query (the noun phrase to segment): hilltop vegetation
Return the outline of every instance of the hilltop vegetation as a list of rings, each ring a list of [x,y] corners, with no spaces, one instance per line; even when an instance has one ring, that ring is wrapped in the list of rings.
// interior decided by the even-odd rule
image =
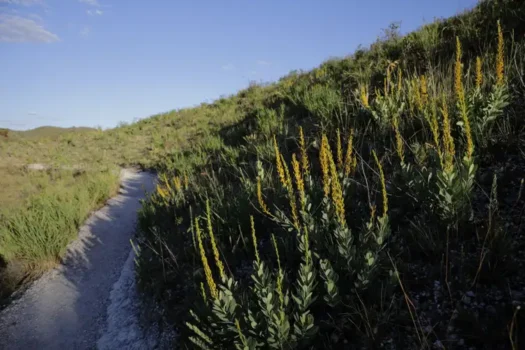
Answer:
[[[67,203],[58,193],[83,186],[75,171],[65,170],[69,185],[54,185],[61,166],[82,164],[89,179],[95,174],[107,180],[115,166],[137,165],[160,172],[157,192],[143,205],[136,244],[138,275],[141,289],[161,306],[161,318],[178,333],[180,347],[220,349],[233,348],[519,348],[525,341],[521,328],[524,318],[518,307],[525,303],[525,258],[523,177],[525,173],[525,82],[525,4],[516,0],[485,0],[470,11],[445,20],[439,20],[403,37],[391,26],[369,49],[360,49],[348,57],[328,61],[310,72],[293,72],[276,83],[251,86],[233,96],[196,107],[166,113],[106,131],[79,132],[46,139],[0,139],[0,169],[27,177],[14,188],[29,188],[25,196],[14,190],[11,201],[18,206],[3,217],[0,239],[1,248],[13,231],[7,223],[19,218],[45,186],[58,203]],[[0,248],[0,255],[10,267],[20,263],[36,267],[49,258],[9,243],[10,254]],[[36,162],[53,165],[44,175],[28,174],[23,165]],[[44,176],[49,183],[39,187],[32,176]],[[58,258],[61,250],[55,248],[50,256]],[[58,238],[56,248],[68,241]],[[114,179],[97,183],[114,184]]]
[[[90,131],[94,131],[97,129],[86,127],[75,127],[67,128],[48,126],[43,126],[32,129],[20,131],[5,129],[0,129],[0,135],[11,138],[14,137],[20,137],[32,139],[55,138],[61,135],[72,133],[86,132]]]

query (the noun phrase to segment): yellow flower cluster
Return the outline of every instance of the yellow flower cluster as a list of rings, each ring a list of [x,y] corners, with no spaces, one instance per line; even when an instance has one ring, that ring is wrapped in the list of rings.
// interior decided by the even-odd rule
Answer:
[[[482,61],[480,57],[478,56],[476,59],[476,75],[475,84],[477,89],[481,88],[483,82],[482,67]]]
[[[439,129],[438,117],[437,114],[437,103],[435,98],[433,98],[432,101],[432,105],[431,114],[429,120],[428,120],[432,134],[435,147],[437,151],[440,162],[441,167],[443,168],[444,164],[443,163],[443,154],[441,148]]]
[[[302,127],[299,127],[299,139],[301,155],[301,163],[302,169],[305,175],[309,175],[309,162],[307,153],[306,148],[306,144]]]
[[[504,84],[505,79],[504,72],[505,68],[504,63],[504,40],[503,33],[499,19],[497,23],[498,35],[498,41],[497,52],[496,67],[497,85],[500,86]]]
[[[252,239],[254,247],[255,255],[255,256],[257,263],[260,263],[260,259],[257,246],[257,241],[255,227],[254,220],[253,216],[250,216],[251,227]]]
[[[461,44],[459,38],[460,37],[456,37],[456,55],[455,59],[454,78],[454,87],[456,95],[459,101],[464,100],[465,97],[463,89],[462,76],[462,64],[461,60],[462,52]]]
[[[206,304],[207,300],[204,284],[203,282],[200,282],[201,293],[203,298],[203,300]]]
[[[274,234],[272,234],[272,242],[276,253],[276,257],[278,265],[278,268],[281,269],[281,264],[280,257],[279,253],[276,239]]]
[[[464,129],[467,142],[466,158],[471,159],[474,149],[473,139],[472,138],[470,122],[468,116],[467,104],[462,79],[462,67],[461,58],[462,52],[459,37],[456,37],[456,52],[455,75],[455,90],[458,101],[458,105],[462,119]]]
[[[339,127],[336,132],[337,134],[336,154],[337,156],[337,165],[338,169],[341,169],[343,165],[343,154],[342,150],[341,137]]]
[[[427,105],[428,101],[428,89],[427,80],[425,76],[426,75],[421,75],[420,78],[420,89],[421,107],[423,108]]]
[[[198,241],[199,250],[203,266],[208,286],[209,287],[211,296],[215,299],[218,295],[217,289],[207,258],[202,240],[202,236],[198,220],[195,220],[195,225],[196,233]]]
[[[235,324],[239,337],[241,341],[241,342],[246,349],[247,347],[247,342],[246,338],[242,332],[239,320],[236,317],[235,319]]]
[[[360,88],[360,100],[364,107],[368,109],[370,107],[369,102],[369,95],[367,87],[364,85],[363,84]]]
[[[182,186],[181,179],[177,176],[176,175],[173,179],[173,183],[177,192],[180,192],[182,188]]]
[[[339,222],[342,226],[346,226],[345,211],[344,201],[342,189],[339,179],[337,168],[331,152],[328,152],[327,157],[329,162],[331,178],[330,179],[332,199],[334,203],[335,208],[337,217]]]
[[[305,193],[305,187],[303,177],[301,171],[300,164],[296,157],[295,152],[292,156],[292,166],[296,182],[297,190],[298,190],[301,204],[301,208],[304,210],[306,202]]]
[[[454,142],[451,131],[451,127],[449,115],[448,108],[445,96],[443,94],[442,102],[442,106],[441,110],[443,118],[443,136],[444,158],[444,171],[449,172],[453,169],[455,151],[455,147]]]
[[[388,201],[386,187],[386,183],[384,174],[382,166],[374,150],[372,150],[372,153],[379,170],[380,174],[380,178],[382,187],[383,207],[383,216],[386,216],[388,211]]]
[[[277,291],[279,298],[281,309],[285,308],[284,307],[284,303],[283,284],[283,274],[281,266],[280,257],[276,240],[274,234],[272,234],[272,242],[275,250],[278,267],[279,273],[277,277]]]
[[[376,205],[372,204],[370,206],[369,204],[370,210],[370,218],[371,222],[374,221],[374,220],[376,216]]]
[[[400,159],[402,164],[404,164],[404,142],[399,130],[399,116],[395,115],[392,119],[392,125],[394,130],[396,142],[396,151]]]
[[[392,64],[388,64],[390,65],[387,68],[387,74],[386,79],[384,82],[384,92],[385,96],[388,96],[389,92],[390,85],[391,79],[391,74]]]
[[[168,193],[166,189],[161,186],[157,184],[156,189],[157,189],[157,193],[162,197],[160,198],[166,199],[168,197]]]
[[[278,147],[275,135],[274,136],[273,140],[274,142],[274,148],[276,160],[276,166],[277,170],[281,183],[284,188],[287,188],[287,183],[285,174],[283,166],[282,157]]]
[[[189,182],[188,177],[185,173],[184,178],[184,185],[186,190],[190,189],[189,188]]]
[[[413,111],[413,107],[414,105],[420,110],[422,110],[422,103],[420,83],[417,78],[413,78],[410,83],[411,87],[412,96],[411,111]]]
[[[226,280],[226,275],[224,270],[224,266],[221,260],[220,261],[220,256],[213,231],[211,219],[211,211],[210,207],[209,200],[206,200],[207,218],[207,220],[208,230],[212,246],[212,250],[214,255],[215,262],[220,274],[220,276],[223,281]]]
[[[288,166],[283,156],[281,154],[281,163],[283,166],[285,174],[286,187],[288,191],[288,193],[294,226],[299,230],[300,227],[299,222],[299,217],[298,215],[296,203],[295,196],[292,184],[292,180]]]
[[[262,188],[261,181],[259,177],[257,177],[257,196],[259,205],[264,213],[270,216],[272,215],[269,210],[265,202],[264,201],[262,193]]]
[[[357,161],[357,159],[353,151],[353,133],[354,133],[353,129],[351,129],[348,141],[346,155],[345,154],[344,170],[345,176],[349,176],[354,169],[355,169]]]
[[[402,70],[399,66],[398,70],[397,79],[398,79],[397,86],[397,92],[399,96],[402,90],[403,84],[402,74]]]
[[[331,153],[330,148],[327,137],[323,133],[322,137],[320,151],[320,162],[323,178],[323,188],[325,197],[328,197],[330,190],[330,179],[329,158],[328,158]]]

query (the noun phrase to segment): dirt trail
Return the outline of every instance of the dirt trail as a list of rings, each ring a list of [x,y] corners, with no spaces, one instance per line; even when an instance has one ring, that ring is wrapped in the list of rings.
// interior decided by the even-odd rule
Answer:
[[[134,232],[139,201],[147,192],[153,191],[155,178],[152,174],[125,169],[121,174],[121,190],[119,194],[108,201],[106,206],[92,214],[80,229],[78,238],[69,245],[63,263],[34,282],[21,297],[0,313],[0,349],[93,349],[98,347],[115,349],[128,348],[130,344],[140,344],[141,348],[154,348],[154,344],[142,343],[139,333],[139,326],[133,309],[135,292],[134,288],[133,259],[129,241]],[[122,325],[118,320],[124,320]]]

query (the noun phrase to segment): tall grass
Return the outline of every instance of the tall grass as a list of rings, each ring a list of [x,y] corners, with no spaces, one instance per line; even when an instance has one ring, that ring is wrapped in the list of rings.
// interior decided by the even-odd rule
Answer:
[[[1,294],[7,294],[27,274],[37,275],[41,272],[57,263],[62,256],[68,243],[75,238],[79,227],[87,217],[91,211],[102,204],[108,198],[115,194],[118,187],[118,175],[113,170],[103,172],[90,172],[76,176],[73,184],[68,181],[61,181],[45,186],[42,192],[32,195],[23,207],[8,209],[1,213],[0,238],[0,258],[7,266],[0,270],[0,277],[2,281]],[[21,267],[16,275],[9,275],[11,263]]]

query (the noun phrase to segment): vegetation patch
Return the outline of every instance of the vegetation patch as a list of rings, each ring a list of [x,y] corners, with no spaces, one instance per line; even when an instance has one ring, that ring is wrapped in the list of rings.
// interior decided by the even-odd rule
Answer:
[[[115,194],[118,188],[118,174],[114,171],[94,172],[75,173],[63,171],[50,171],[35,178],[40,181],[41,190],[27,198],[24,202],[17,207],[8,207],[0,211],[1,224],[0,229],[0,297],[5,298],[20,286],[56,264],[64,254],[67,244],[75,238],[79,228],[92,210],[103,204],[105,200]]]
[[[525,340],[520,327],[525,294],[523,216],[525,206],[522,191],[525,168],[523,110],[525,58],[523,17],[525,8],[514,1],[482,1],[471,11],[446,20],[440,20],[402,38],[393,27],[376,44],[345,59],[329,61],[310,72],[296,72],[269,86],[252,86],[237,95],[190,111],[216,120],[227,111],[234,115],[221,127],[198,134],[191,145],[173,153],[164,153],[157,191],[141,210],[136,250],[140,287],[162,306],[162,318],[179,333],[179,347],[211,349],[302,348],[518,348]]]

